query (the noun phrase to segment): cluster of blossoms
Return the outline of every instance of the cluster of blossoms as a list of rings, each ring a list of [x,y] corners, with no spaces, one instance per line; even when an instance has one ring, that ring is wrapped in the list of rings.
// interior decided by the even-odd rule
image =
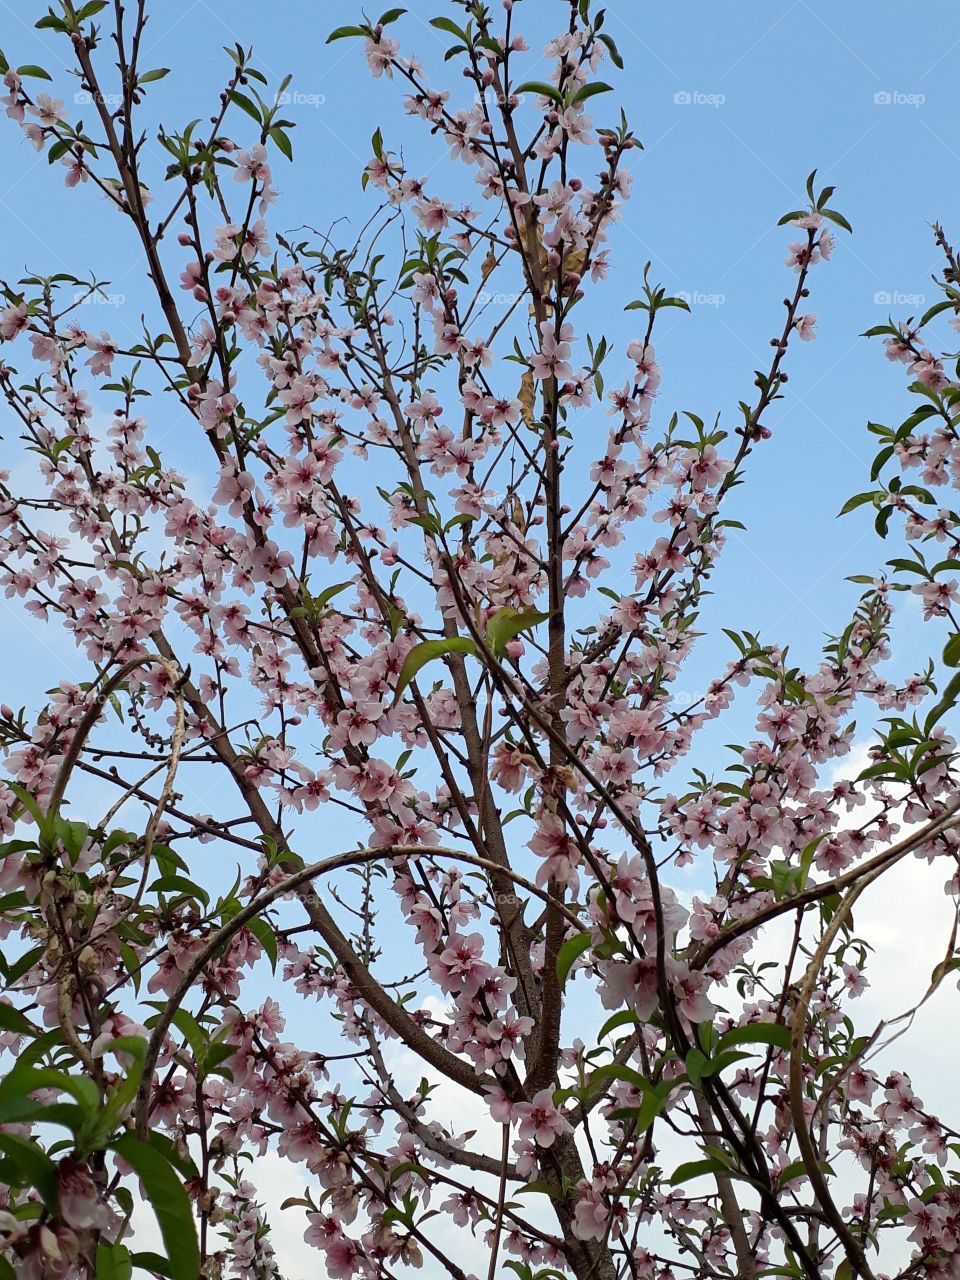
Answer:
[[[169,1260],[136,1254],[154,1274],[279,1276],[256,1163],[269,1151],[304,1171],[306,1238],[336,1280],[428,1267],[462,1280],[511,1264],[525,1280],[558,1271],[593,1280],[728,1276],[864,1274],[906,1247],[908,1275],[957,1276],[960,1263],[954,1132],[916,1098],[906,1074],[879,1075],[868,1063],[880,1033],[854,1025],[868,948],[849,917],[859,891],[905,855],[943,861],[947,894],[958,896],[955,743],[943,722],[959,690],[930,667],[897,681],[884,677],[896,580],[870,578],[851,618],[806,671],[778,644],[735,633],[701,696],[680,695],[680,677],[704,646],[696,623],[733,519],[727,512],[784,386],[792,341],[815,337],[808,282],[846,223],[809,180],[809,207],[788,216],[795,283],[766,369],[732,431],[662,414],[657,315],[683,303],[643,276],[640,333],[617,343],[578,328],[578,303],[609,275],[613,228],[630,193],[631,131],[597,126],[587,112],[620,54],[586,1],[570,6],[569,29],[546,45],[550,79],[524,84],[516,0],[507,0],[501,29],[482,6],[435,21],[463,63],[473,99],[462,109],[391,36],[399,11],[333,36],[361,39],[372,74],[404,83],[407,109],[465,165],[483,212],[433,192],[377,131],[363,179],[380,210],[358,242],[345,250],[273,235],[274,163],[290,153],[289,123],[242,51],[209,129],[160,134],[172,187],[157,222],[134,126],[143,20],[115,36],[125,70],[121,109],[107,107],[86,6],[46,23],[68,37],[100,131],[91,138],[22,72],[4,68],[7,116],[141,241],[158,318],[132,339],[80,327],[57,279],[4,283],[0,390],[40,476],[36,495],[0,475],[0,588],[32,618],[64,628],[91,669],[89,682],[57,685],[38,715],[0,707],[7,782],[0,784],[0,933],[10,942],[0,1026],[11,1071],[0,1087],[0,1147],[8,1180],[0,1231],[17,1276],[70,1280],[130,1264],[133,1176],[157,1208]],[[907,541],[940,543],[938,565],[913,549],[924,611],[958,631],[957,514],[936,506],[930,488],[960,485],[959,386],[919,339],[933,314],[888,332],[888,355],[907,364],[922,405],[897,432],[882,427],[885,463],[920,469],[923,488],[894,480],[853,502],[903,514]],[[729,712],[739,689],[757,706],[752,736],[717,777],[686,767],[705,729]],[[839,781],[855,721],[870,705],[887,714],[870,769]],[[159,455],[161,389],[189,432],[190,483]],[[83,778],[112,791],[110,812],[79,820]],[[793,948],[770,963],[765,925],[795,920]],[[48,1123],[67,1127],[69,1152],[54,1164],[43,1144]],[[260,132],[233,143],[234,108]],[[948,309],[958,268],[944,237]],[[688,866],[698,875],[692,900],[672,873]],[[414,1061],[420,1084],[408,1090],[396,1065]],[[491,310],[491,281],[513,302]]]

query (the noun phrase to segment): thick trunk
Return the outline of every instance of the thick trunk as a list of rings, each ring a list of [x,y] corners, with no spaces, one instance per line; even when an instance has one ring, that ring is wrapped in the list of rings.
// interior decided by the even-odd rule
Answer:
[[[564,1135],[557,1139],[550,1151],[556,1163],[545,1175],[545,1179],[553,1190],[552,1199],[564,1243],[564,1250],[569,1266],[578,1280],[617,1280],[617,1270],[611,1253],[605,1242],[580,1241],[572,1230],[576,1201],[576,1186],[585,1176],[582,1162],[573,1135]]]

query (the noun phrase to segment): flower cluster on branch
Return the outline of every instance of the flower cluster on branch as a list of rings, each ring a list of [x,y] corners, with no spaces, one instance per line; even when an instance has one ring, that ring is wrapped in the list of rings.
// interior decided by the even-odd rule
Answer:
[[[882,445],[868,493],[883,537],[898,514],[907,548],[886,577],[866,576],[856,609],[809,670],[748,631],[708,637],[701,613],[756,449],[767,446],[792,344],[816,336],[809,284],[849,225],[811,174],[804,208],[786,213],[788,285],[766,367],[728,426],[669,411],[655,345],[663,315],[687,304],[638,270],[635,335],[621,347],[581,319],[611,270],[611,230],[625,212],[640,143],[608,104],[620,53],[589,0],[563,4],[563,31],[530,52],[517,22],[529,5],[452,0],[434,21],[463,85],[439,90],[401,43],[401,9],[330,35],[359,42],[374,77],[390,80],[440,155],[465,166],[435,186],[379,128],[363,176],[372,216],[355,241],[278,229],[274,169],[294,156],[284,97],[240,46],[211,118],[155,134],[167,167],[160,173],[141,124],[143,100],[167,69],[144,67],[146,4],[60,3],[38,22],[66,51],[90,110],[73,122],[40,67],[3,65],[5,112],[85,200],[98,191],[105,225],[139,244],[153,302],[137,342],[84,329],[72,314],[106,285],[63,274],[2,281],[0,383],[13,436],[0,487],[0,586],[20,610],[73,636],[90,679],[56,684],[39,710],[0,709],[7,782],[0,784],[3,1079],[0,1083],[0,1274],[20,1277],[281,1275],[272,1238],[293,1206],[307,1212],[306,1239],[333,1280],[426,1275],[633,1280],[960,1274],[960,1135],[924,1107],[907,1074],[873,1069],[890,1030],[857,1024],[869,948],[851,914],[860,895],[905,857],[939,861],[949,897],[959,894],[956,744],[947,727],[960,687],[960,586],[960,516],[942,503],[960,483],[956,355],[934,355],[926,332],[944,312],[960,327],[960,268],[941,229],[944,300],[920,318],[880,327],[890,359],[906,365],[919,406],[899,428],[870,425]],[[943,659],[902,680],[884,675],[896,591],[911,589],[950,632]],[[710,775],[684,760],[739,696],[756,704],[753,735]],[[288,1208],[266,1211],[257,1161],[270,1152],[302,1169],[307,1191]],[[131,1225],[138,1186],[155,1211],[166,1255],[140,1249]],[[869,768],[848,767],[855,715],[878,729]],[[113,794],[109,812],[81,819],[84,781]],[[713,673],[701,694],[682,693],[694,653]],[[189,479],[160,453],[172,430],[191,465]],[[930,990],[956,967],[953,936]],[[477,1114],[494,1144],[456,1123]],[[546,59],[546,80],[524,80],[524,67]]]

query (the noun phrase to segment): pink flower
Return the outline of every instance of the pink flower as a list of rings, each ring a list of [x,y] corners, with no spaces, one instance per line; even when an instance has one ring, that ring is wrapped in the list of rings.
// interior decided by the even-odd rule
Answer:
[[[862,972],[855,965],[843,964],[844,986],[853,998],[859,997],[870,984]]]
[[[580,858],[579,849],[572,837],[568,835],[561,819],[555,814],[547,813],[543,817],[535,834],[528,843],[528,847],[544,860],[537,873],[536,880],[539,885],[554,880],[575,889],[577,882],[576,868]]]
[[[381,38],[376,42],[369,38],[365,43],[364,52],[368,65],[374,77],[378,78],[384,74],[392,80],[391,61],[399,51],[399,42],[392,39]]]
[[[552,332],[547,331],[542,338],[540,351],[532,354],[529,363],[534,379],[545,380],[552,377],[563,380],[573,377],[573,371],[568,361],[571,350],[569,343],[564,341],[558,341]]]
[[[431,968],[436,980],[447,993],[462,989],[470,994],[476,991],[490,973],[490,966],[482,959],[483,941],[481,934],[454,935],[440,956],[431,959]]]
[[[499,1087],[494,1087],[484,1092],[494,1121],[499,1124],[509,1124],[514,1120],[515,1115],[512,1103],[503,1089]]]
[[[334,1280],[351,1280],[360,1268],[361,1255],[358,1245],[348,1238],[343,1237],[332,1242],[325,1250],[325,1260],[327,1275]]]
[[[514,1109],[514,1116],[520,1120],[520,1139],[535,1141],[541,1147],[551,1147],[557,1136],[572,1133],[572,1127],[553,1102],[553,1091],[547,1087],[534,1095],[530,1103],[518,1103]]]
[[[109,376],[113,361],[117,354],[117,348],[106,332],[101,332],[100,337],[96,338],[91,333],[86,336],[85,345],[93,354],[87,363],[93,375],[103,374]]]
[[[949,610],[951,605],[960,601],[960,594],[957,589],[960,584],[957,579],[947,579],[939,581],[930,581],[917,584],[911,590],[923,599],[923,616],[925,620],[944,614]]]
[[[235,181],[240,182],[252,181],[269,182],[271,177],[271,173],[267,160],[266,148],[258,142],[249,151],[241,150],[237,152],[235,159],[236,166],[234,174]]]
[[[12,339],[28,325],[28,316],[26,304],[10,305],[0,313],[0,336],[7,340]]]
[[[609,1218],[609,1211],[596,1189],[585,1181],[581,1181],[576,1188],[578,1197],[574,1213],[573,1232],[578,1239],[603,1241],[606,1237]]]
[[[48,93],[37,93],[35,104],[27,109],[36,116],[42,126],[51,127],[63,118],[63,100],[52,98]]]

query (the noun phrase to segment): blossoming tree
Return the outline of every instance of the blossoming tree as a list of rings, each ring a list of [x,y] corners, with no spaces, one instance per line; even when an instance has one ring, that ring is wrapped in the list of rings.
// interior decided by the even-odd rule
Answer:
[[[237,46],[209,121],[144,134],[141,103],[166,70],[144,64],[146,3],[60,0],[40,21],[90,104],[82,124],[43,85],[46,70],[3,62],[6,112],[77,194],[101,193],[105,232],[138,242],[154,303],[133,346],[74,323],[80,276],[4,278],[0,375],[10,471],[0,481],[1,585],[23,610],[74,637],[90,679],[53,688],[42,708],[2,709],[2,1079],[0,1093],[1,1276],[277,1276],[272,1239],[302,1210],[320,1271],[332,1277],[552,1278],[960,1275],[960,1136],[915,1095],[907,1072],[873,1069],[889,1030],[856,1019],[869,941],[855,931],[856,899],[904,857],[937,859],[950,896],[959,894],[955,742],[944,727],[960,687],[958,516],[946,495],[960,484],[960,381],[931,332],[960,314],[960,266],[940,229],[943,300],[921,318],[875,330],[907,373],[918,406],[900,426],[871,425],[881,447],[868,492],[880,534],[906,542],[808,672],[752,633],[703,634],[697,620],[755,451],[770,448],[769,408],[784,395],[791,343],[815,336],[808,289],[846,223],[812,175],[803,207],[786,214],[789,285],[766,370],[725,425],[667,411],[654,347],[663,311],[686,304],[637,272],[636,335],[623,351],[579,321],[609,272],[608,232],[630,194],[624,159],[639,144],[611,101],[620,56],[592,0],[558,4],[546,80],[530,80],[523,4],[449,0],[434,22],[463,78],[441,90],[402,45],[403,10],[335,30],[475,184],[479,209],[413,172],[379,129],[363,176],[372,217],[352,243],[275,229],[273,169],[293,159],[282,93]],[[912,589],[952,638],[909,680],[883,675],[895,591]],[[757,706],[755,735],[705,773],[682,760],[741,690]],[[267,1216],[256,1159],[270,1149],[303,1170],[306,1194]],[[873,764],[842,775],[853,723],[875,710]],[[189,485],[157,448],[172,415],[195,460]],[[714,669],[704,695],[684,699],[677,680],[694,651]],[[216,812],[197,812],[182,778],[204,776]],[[155,1252],[140,1236],[142,1198],[156,1215]],[[693,863],[698,894],[678,893],[677,868]],[[88,812],[92,783],[113,797],[107,814]],[[396,1078],[401,1056],[423,1080],[412,1090]],[[955,967],[952,939],[931,986]],[[481,1116],[479,1138],[457,1116]]]

